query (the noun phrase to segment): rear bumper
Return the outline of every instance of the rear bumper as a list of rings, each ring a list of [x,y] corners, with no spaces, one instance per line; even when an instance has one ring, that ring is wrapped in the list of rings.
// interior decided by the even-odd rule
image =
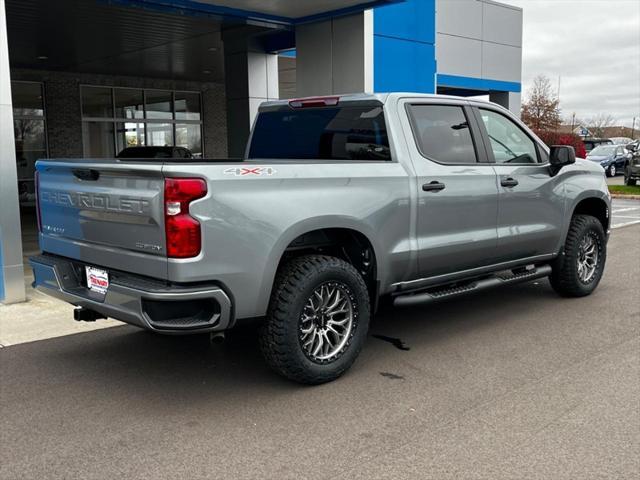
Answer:
[[[161,281],[109,270],[110,284],[106,294],[97,293],[85,287],[84,264],[62,257],[45,254],[29,258],[34,274],[33,286],[42,292],[71,304],[96,311],[104,315],[133,325],[167,334],[181,334],[222,331],[232,327],[232,303],[229,297],[219,285],[171,285]]]

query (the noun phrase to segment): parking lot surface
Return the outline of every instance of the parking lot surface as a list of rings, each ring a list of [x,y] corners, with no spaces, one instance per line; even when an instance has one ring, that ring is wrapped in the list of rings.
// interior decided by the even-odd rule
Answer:
[[[222,345],[208,346],[202,338],[161,337],[123,326],[0,348],[0,479],[223,478],[325,479],[329,478],[546,479],[637,478],[640,466],[640,225],[614,230],[610,241],[608,263],[602,283],[592,296],[580,299],[559,299],[545,281],[508,287],[421,308],[383,311],[374,321],[367,345],[353,369],[337,382],[317,387],[303,387],[278,378],[265,368],[250,334],[238,335]],[[400,341],[385,341],[372,335],[379,335]]]
[[[612,201],[612,223],[611,221],[612,228],[618,228],[631,225],[640,224],[640,200],[631,200],[615,198]]]

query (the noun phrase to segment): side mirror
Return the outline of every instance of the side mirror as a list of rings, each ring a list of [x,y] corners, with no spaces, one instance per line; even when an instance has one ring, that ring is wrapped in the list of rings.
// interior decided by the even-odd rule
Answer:
[[[551,146],[550,153],[550,164],[553,166],[561,168],[561,167],[575,163],[576,156],[575,155],[575,149],[571,146],[561,145]]]
[[[560,145],[551,146],[550,153],[550,164],[551,174],[553,175],[557,174],[560,169],[565,166],[575,163],[575,151],[572,146]]]

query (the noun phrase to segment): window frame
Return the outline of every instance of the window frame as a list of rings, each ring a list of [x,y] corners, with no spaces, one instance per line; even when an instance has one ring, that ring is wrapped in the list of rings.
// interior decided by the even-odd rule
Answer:
[[[204,118],[202,92],[193,90],[183,89],[151,88],[108,85],[86,84],[79,84],[78,89],[80,104],[81,123],[83,126],[85,122],[97,122],[112,123],[114,135],[112,141],[115,154],[118,155],[117,128],[118,123],[141,123],[145,124],[145,146],[148,146],[148,131],[147,124],[160,123],[170,124],[172,131],[173,147],[177,147],[176,142],[176,124],[187,124],[200,125],[200,148],[201,152],[200,157],[205,159]],[[84,115],[82,88],[91,87],[109,88],[111,91],[111,105],[113,117],[93,117]],[[116,108],[115,89],[124,90],[133,90],[142,91],[142,118],[135,118],[131,119],[118,117]],[[161,119],[153,119],[147,118],[147,91],[162,91],[171,93],[171,118]],[[196,94],[199,96],[200,114],[200,120],[177,119],[175,108],[175,94],[179,92]],[[86,147],[83,140],[83,153],[86,157]]]
[[[546,161],[542,162],[544,148],[518,121],[496,108],[492,108],[492,105],[483,106],[474,105],[472,108],[473,113],[479,128],[481,137],[485,148],[487,157],[492,165],[523,166],[549,166],[549,157],[547,153],[546,157]],[[536,153],[536,163],[527,162],[517,163],[496,162],[490,139],[482,118],[481,110],[486,110],[501,116],[512,123],[528,138],[533,142]]]
[[[419,154],[425,159],[440,165],[451,166],[476,166],[491,165],[487,156],[484,148],[480,148],[478,139],[480,136],[477,123],[477,119],[468,104],[462,103],[430,101],[422,101],[415,99],[408,99],[404,106],[407,118],[414,142],[416,148]],[[469,129],[476,158],[476,162],[443,162],[430,157],[423,152],[416,130],[411,112],[412,106],[429,106],[452,107],[461,109],[469,125]]]
[[[45,143],[44,150],[46,154],[45,158],[49,158],[48,124],[47,117],[46,95],[44,82],[32,81],[12,80],[10,84],[18,83],[27,84],[36,84],[40,85],[42,98],[42,107],[43,113],[41,116],[35,115],[15,115],[13,112],[13,101],[12,104],[12,120],[39,120],[43,121],[44,139]],[[12,129],[14,128],[12,123]]]
[[[15,120],[23,120],[42,121],[44,140],[44,157],[40,158],[50,158],[48,131],[47,104],[46,99],[46,87],[45,82],[37,81],[10,80],[10,92],[13,93],[13,84],[35,84],[39,85],[42,99],[42,115],[16,115],[13,110],[14,106],[12,97],[11,99],[11,128],[14,144],[13,154],[15,164],[17,169],[17,148],[15,134]],[[32,177],[20,177],[18,168],[16,172],[17,186],[24,182],[29,182],[33,187],[35,184],[35,179]],[[25,207],[30,207],[35,206],[35,201],[24,201],[20,200],[20,208]],[[35,161],[34,168],[35,170]]]

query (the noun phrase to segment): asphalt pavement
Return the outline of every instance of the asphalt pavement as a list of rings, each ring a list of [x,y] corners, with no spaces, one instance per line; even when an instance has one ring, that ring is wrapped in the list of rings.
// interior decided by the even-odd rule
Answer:
[[[613,229],[624,227],[631,225],[640,224],[640,201],[627,199],[614,198],[612,201],[612,218],[611,225]]]
[[[209,346],[203,338],[163,337],[123,326],[0,348],[0,479],[101,479],[124,478],[175,479],[223,478],[326,479],[416,478],[451,479],[633,479],[640,471],[640,225],[613,230],[604,279],[594,295],[580,299],[560,299],[544,281],[508,287],[425,307],[385,311],[375,319],[367,345],[355,366],[341,380],[319,387],[303,387],[278,378],[264,367],[251,333],[235,335],[226,344]],[[382,341],[372,334],[390,337],[397,342]],[[396,348],[401,341],[409,350]]]

